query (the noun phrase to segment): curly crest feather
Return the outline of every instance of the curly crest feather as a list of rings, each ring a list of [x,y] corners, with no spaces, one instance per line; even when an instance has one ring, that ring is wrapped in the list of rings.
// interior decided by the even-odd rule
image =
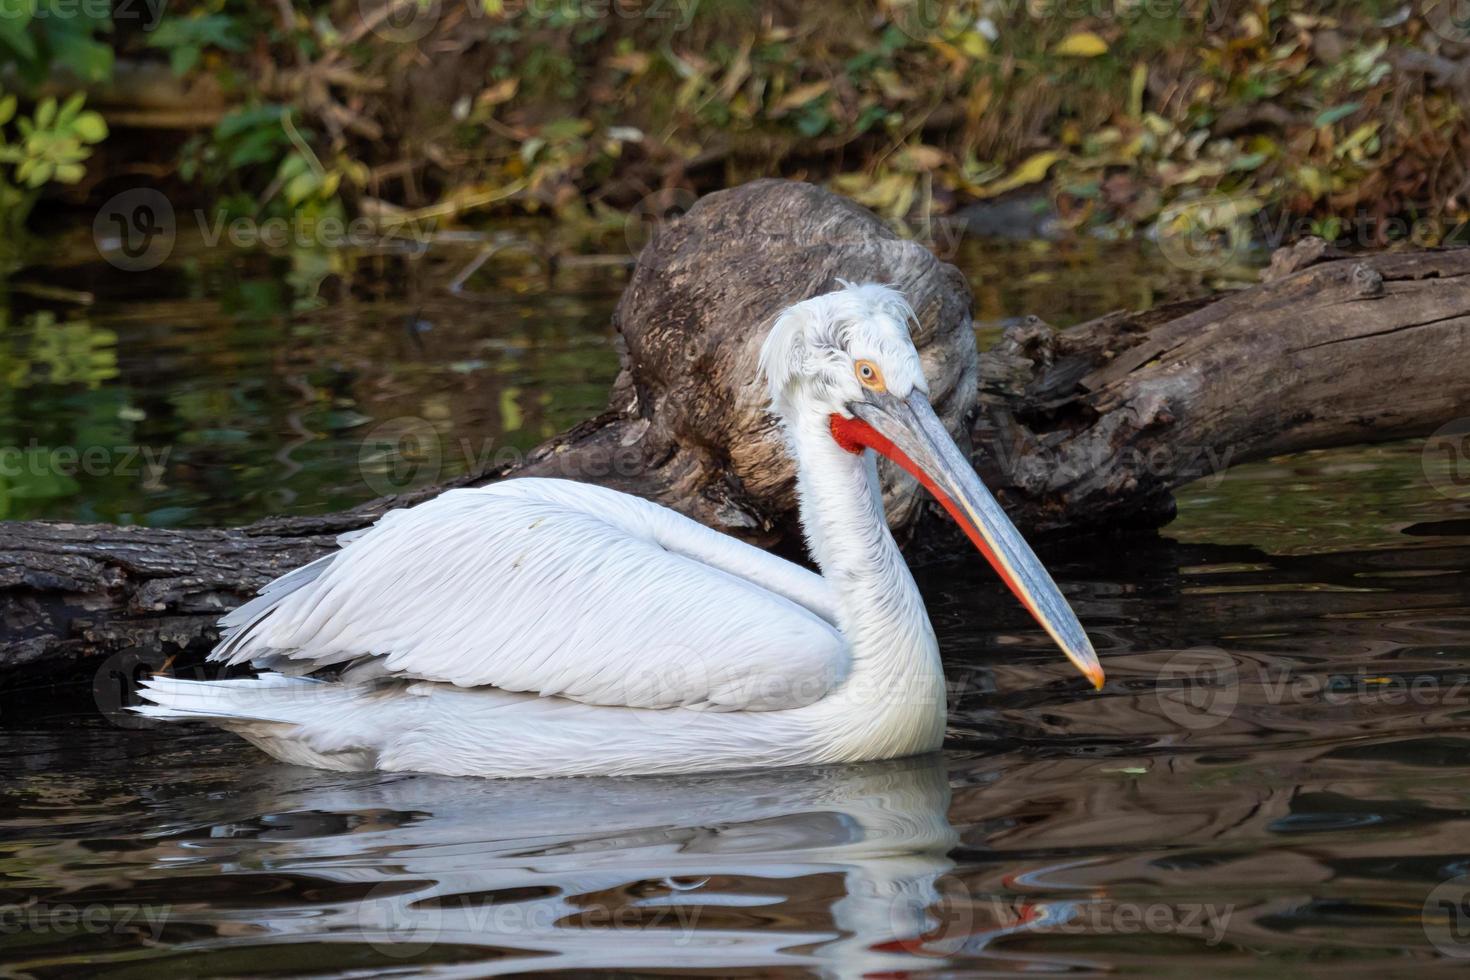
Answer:
[[[760,351],[760,369],[768,387],[772,412],[789,419],[803,395],[823,403],[837,403],[852,384],[852,364],[860,358],[879,363],[891,391],[902,396],[915,387],[927,393],[919,357],[910,337],[910,326],[917,319],[904,294],[890,286],[876,283],[855,284],[840,279],[841,289],[794,304],[777,318]]]

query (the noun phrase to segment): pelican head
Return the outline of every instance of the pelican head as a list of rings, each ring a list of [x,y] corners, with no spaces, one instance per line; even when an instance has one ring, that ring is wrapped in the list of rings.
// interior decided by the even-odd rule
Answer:
[[[887,285],[845,283],[839,290],[794,304],[777,318],[763,346],[759,364],[769,387],[772,409],[792,430],[825,431],[840,449],[859,455],[871,450],[885,456],[918,480],[941,504],[1075,666],[1099,689],[1105,676],[1086,633],[1052,579],[942,425],[931,406],[920,359],[909,334],[915,315],[903,295]]]

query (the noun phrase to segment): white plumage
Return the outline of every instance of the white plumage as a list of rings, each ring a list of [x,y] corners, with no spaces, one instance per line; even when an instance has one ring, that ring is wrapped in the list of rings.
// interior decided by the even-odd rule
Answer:
[[[649,502],[607,489],[557,480],[525,479],[451,492],[340,539],[341,550],[283,576],[222,620],[223,638],[210,659],[265,671],[255,678],[203,682],[156,677],[144,688],[146,716],[208,719],[289,762],[339,769],[409,770],[493,777],[675,772],[887,758],[933,750],[942,740],[946,706],[937,646],[918,592],[884,521],[873,454],[850,443],[867,431],[858,414],[886,427],[889,412],[935,439],[918,358],[908,337],[909,308],[891,288],[855,286],[799,304],[778,318],[762,354],[762,367],[797,461],[802,518],[820,576]]]
[[[847,648],[835,626],[835,599],[821,577],[641,499],[603,488],[557,480],[526,479],[449,492],[419,507],[390,513],[337,554],[227,616],[216,659],[288,671],[351,664],[348,679],[391,676],[560,697],[597,705],[770,710],[806,704],[826,694],[848,671]]]

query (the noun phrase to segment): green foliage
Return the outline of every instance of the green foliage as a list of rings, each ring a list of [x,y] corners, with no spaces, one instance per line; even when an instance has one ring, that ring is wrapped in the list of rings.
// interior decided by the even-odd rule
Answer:
[[[1420,207],[1437,221],[1465,216],[1470,122],[1450,81],[1401,69],[1407,52],[1438,49],[1428,15],[1391,3],[1178,0],[1176,4],[1057,4],[864,0],[861,16],[840,0],[774,7],[743,0],[674,4],[535,3],[488,0],[420,5],[427,35],[366,28],[356,0],[301,0],[285,6],[236,0],[203,0],[186,10],[172,9],[144,34],[116,32],[126,56],[167,58],[175,74],[212,73],[237,108],[185,147],[178,172],[234,214],[345,214],[367,189],[369,172],[392,175],[371,189],[377,214],[408,207],[440,217],[490,207],[586,215],[664,186],[700,191],[770,173],[822,180],[893,219],[920,217],[1018,191],[1049,192],[1065,224],[1122,234],[1174,220],[1208,197],[1227,196],[1348,234],[1352,223],[1325,221],[1355,210],[1398,214]],[[18,14],[0,19],[0,51],[18,67],[14,84],[68,76],[93,83],[111,73],[110,18],[74,0],[8,0]],[[9,151],[12,185],[0,187],[0,208],[23,215],[31,192],[48,180],[77,180],[97,127],[58,128],[45,122]],[[445,98],[416,101],[404,88],[406,67]],[[1413,112],[1395,112],[1408,85],[1417,87]]]
[[[76,184],[85,176],[85,163],[95,145],[107,138],[107,128],[99,113],[84,110],[85,93],[77,91],[60,101],[51,95],[38,101],[30,114],[21,113],[20,94],[0,93],[0,211],[0,226],[12,234],[22,225],[37,200],[42,187],[49,182]],[[65,0],[6,0],[0,15],[0,64],[13,67],[10,83],[18,85],[20,93],[48,81],[63,81],[80,86],[105,82],[112,76],[114,55],[107,38],[114,28],[106,6]]]
[[[204,50],[210,46],[232,53],[244,48],[242,26],[235,17],[224,14],[198,14],[191,17],[172,16],[163,20],[149,38],[149,46],[167,51],[172,69],[176,74],[183,75],[197,66]]]
[[[111,78],[114,57],[112,48],[105,39],[113,27],[110,12],[105,12],[102,5],[71,0],[7,0],[0,21],[0,51],[17,69],[25,84],[36,85],[45,80],[53,66],[61,66],[82,83],[99,83]]]
[[[107,137],[107,126],[98,113],[84,110],[85,94],[76,93],[59,105],[53,97],[42,98],[31,116],[17,115],[18,101],[14,94],[0,95],[0,163],[14,168],[8,172],[0,171],[0,219],[12,230],[21,225],[33,204],[40,187],[50,181],[69,184],[78,183],[85,174],[84,161],[91,155],[91,147]],[[13,125],[14,133],[6,132]]]
[[[75,386],[110,402],[116,397],[102,391],[103,384],[117,377],[116,337],[111,331],[97,328],[85,319],[59,320],[53,312],[35,311],[13,328],[8,317],[0,310],[0,421],[7,422],[15,416],[18,400],[29,398],[28,391],[37,384]],[[0,473],[0,520],[17,516],[13,511],[22,503],[28,508],[45,506],[48,501],[70,497],[79,490],[74,476],[50,464],[51,447],[33,441],[27,445],[6,445],[6,465]],[[97,425],[86,420],[62,440],[68,445],[105,444]]]
[[[244,106],[227,114],[209,134],[196,137],[186,145],[180,166],[180,176],[212,188],[225,215],[283,216],[292,215],[309,219],[346,216],[338,194],[344,182],[359,187],[367,181],[366,167],[341,153],[323,162],[312,148],[316,133],[295,123],[296,110],[278,103]]]

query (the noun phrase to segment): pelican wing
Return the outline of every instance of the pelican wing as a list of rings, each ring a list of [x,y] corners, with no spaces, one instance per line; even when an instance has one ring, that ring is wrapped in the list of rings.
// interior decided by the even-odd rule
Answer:
[[[296,673],[336,667],[357,678],[391,676],[556,696],[599,705],[764,710],[794,707],[817,700],[845,677],[851,663],[846,643],[835,625],[835,596],[822,577],[644,500],[606,489],[559,480],[526,479],[449,492],[414,508],[390,512],[371,528],[343,537],[341,550],[279,578],[221,621],[224,637],[210,659]]]

